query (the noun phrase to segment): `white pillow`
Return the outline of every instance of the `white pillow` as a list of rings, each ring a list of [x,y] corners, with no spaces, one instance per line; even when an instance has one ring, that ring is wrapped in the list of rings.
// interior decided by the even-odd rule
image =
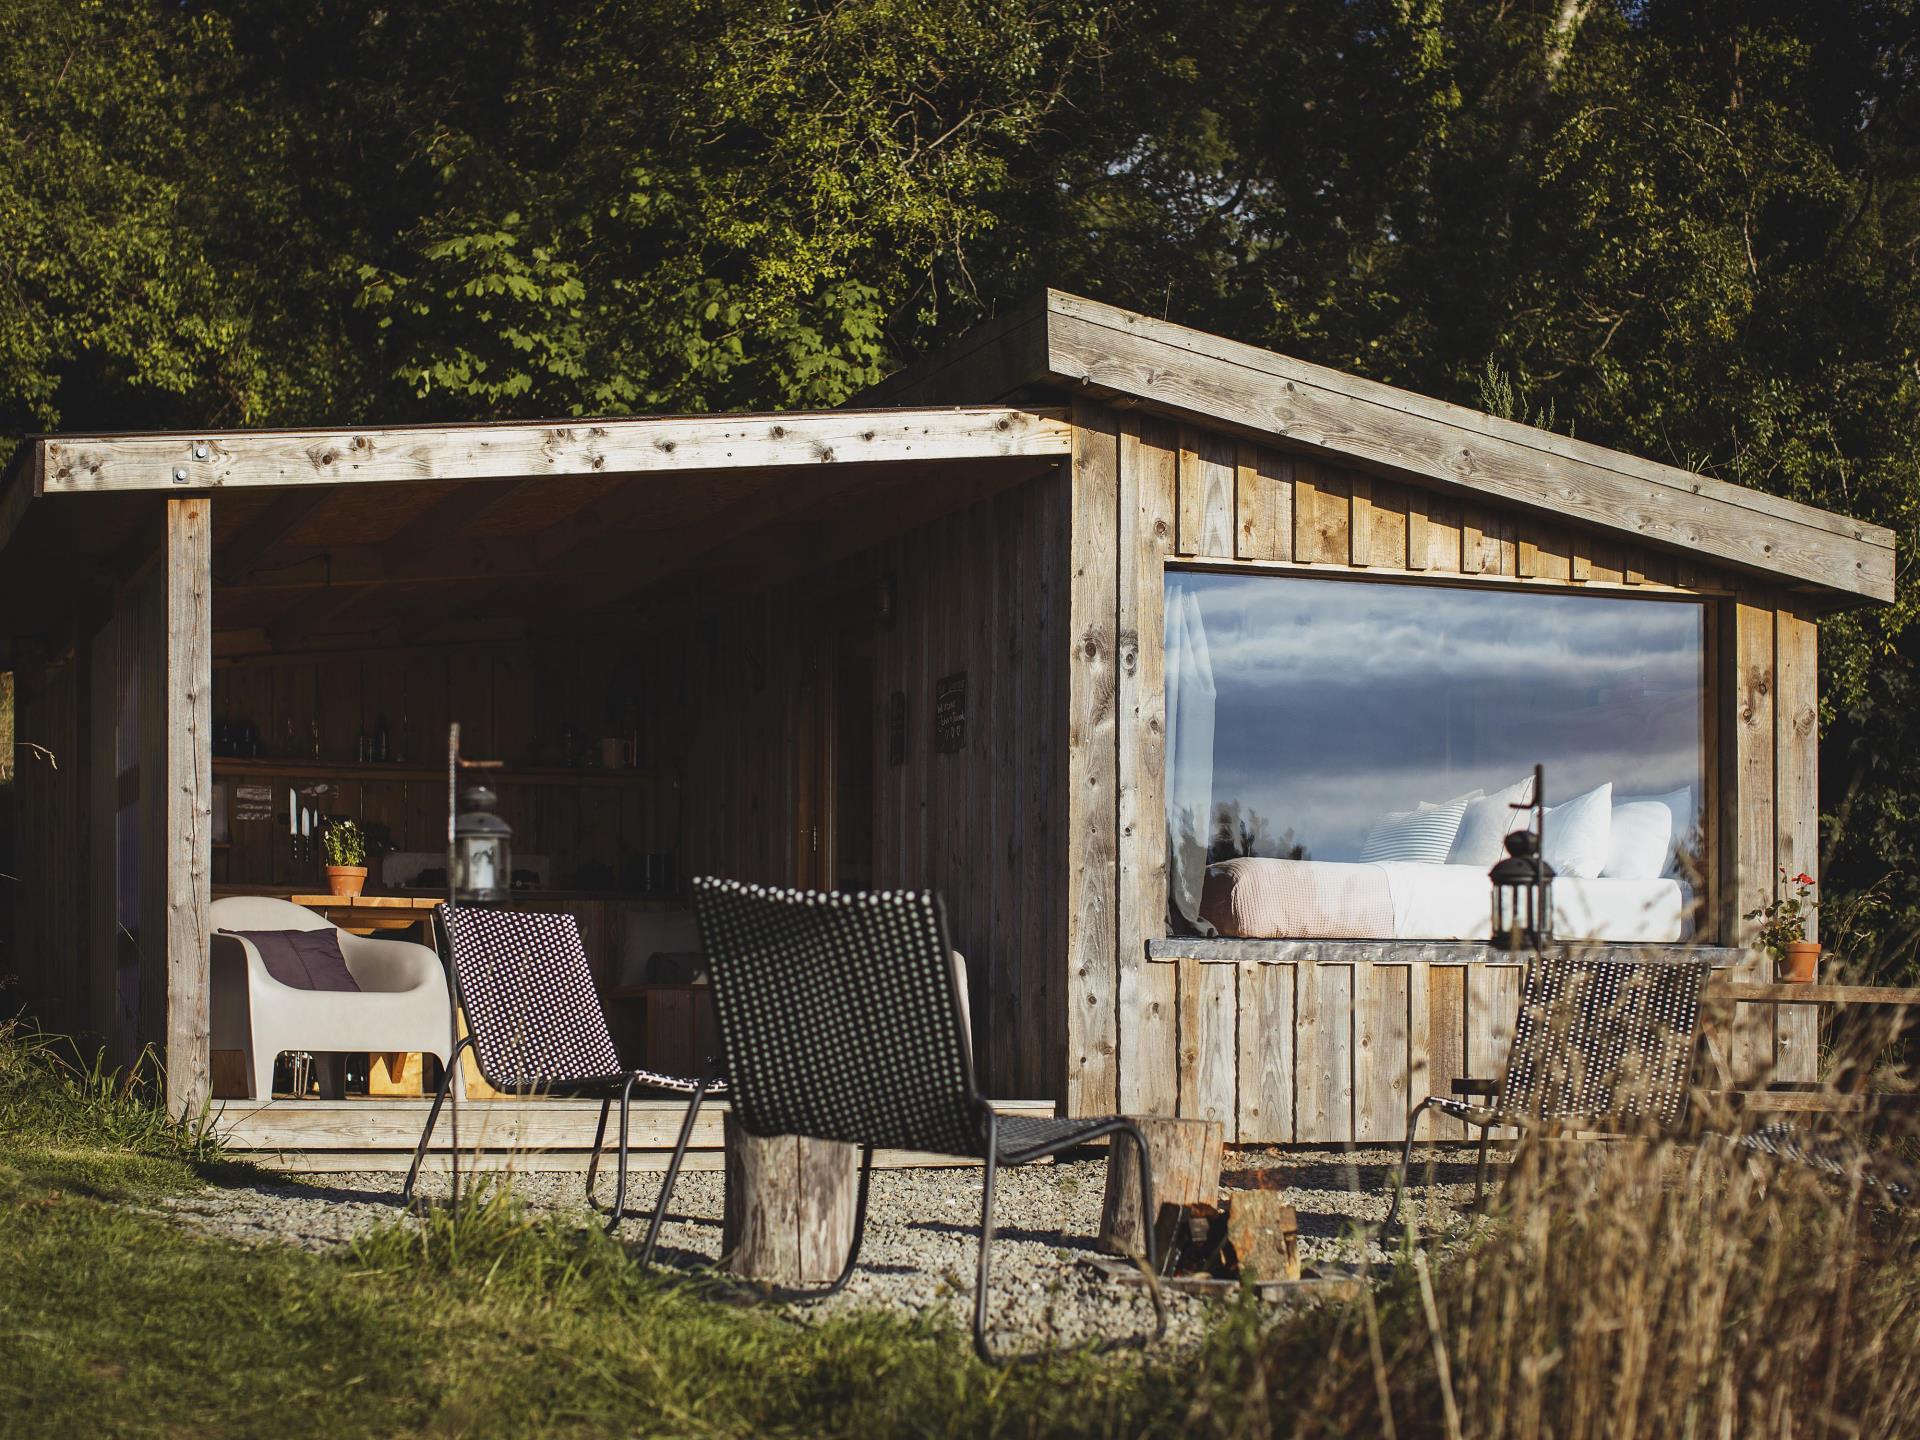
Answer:
[[[1360,859],[1364,863],[1404,862],[1441,864],[1446,863],[1464,812],[1481,793],[1477,790],[1440,804],[1422,802],[1412,811],[1394,812],[1384,816],[1370,827],[1363,842]]]
[[[1447,858],[1447,863],[1490,868],[1504,853],[1504,839],[1507,834],[1530,823],[1532,811],[1510,808],[1530,797],[1533,778],[1527,778],[1470,802],[1466,808]]]
[[[1544,858],[1557,875],[1593,879],[1601,874],[1609,858],[1612,826],[1612,786],[1610,781],[1559,806],[1547,807],[1544,816]]]
[[[1659,877],[1671,862],[1673,847],[1673,811],[1661,801],[1648,800],[1619,803],[1613,807],[1611,819],[1611,838],[1607,863],[1601,873],[1605,876],[1630,879],[1650,879]]]
[[[1698,845],[1700,840],[1693,787],[1684,786],[1665,794],[1621,797],[1615,808],[1629,804],[1656,803],[1667,807],[1671,818],[1671,832],[1666,857],[1658,874],[1663,877],[1679,873],[1681,854]]]

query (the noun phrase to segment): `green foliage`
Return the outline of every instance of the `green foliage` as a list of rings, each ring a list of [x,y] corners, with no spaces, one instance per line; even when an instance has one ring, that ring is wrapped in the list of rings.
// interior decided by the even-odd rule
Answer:
[[[1914,0],[1727,6],[1648,0],[1318,0],[1277,8],[1247,0],[575,0],[551,6],[463,0],[431,6],[285,5],[269,0],[0,0],[0,407],[0,428],[288,423],[830,406],[993,310],[1048,282],[1886,524],[1909,555],[1920,536],[1920,17]],[[1920,592],[1904,579],[1898,604],[1823,625],[1825,882],[1836,901],[1888,875],[1885,967],[1902,968],[1920,937]]]
[[[224,1160],[204,1116],[181,1120],[168,1113],[162,1099],[163,1084],[155,1057],[150,1052],[126,1073],[107,1069],[98,1055],[84,1063],[66,1038],[41,1033],[16,1020],[0,1022],[0,1146],[14,1167],[37,1179],[57,1182],[74,1191],[113,1198],[179,1188]]]
[[[1805,872],[1789,876],[1783,868],[1780,873],[1776,897],[1764,906],[1745,912],[1744,919],[1760,922],[1756,928],[1755,943],[1778,963],[1785,964],[1789,945],[1807,939],[1806,924],[1820,909],[1814,879]]]
[[[366,844],[364,832],[356,822],[350,819],[338,819],[329,823],[322,833],[322,843],[328,865],[336,866],[363,866],[366,862]]]

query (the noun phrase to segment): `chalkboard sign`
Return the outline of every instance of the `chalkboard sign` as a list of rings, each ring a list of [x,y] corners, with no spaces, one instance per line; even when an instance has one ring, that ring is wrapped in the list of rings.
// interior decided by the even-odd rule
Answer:
[[[936,750],[940,753],[955,753],[965,747],[967,676],[964,671],[938,679],[936,683],[934,724]]]

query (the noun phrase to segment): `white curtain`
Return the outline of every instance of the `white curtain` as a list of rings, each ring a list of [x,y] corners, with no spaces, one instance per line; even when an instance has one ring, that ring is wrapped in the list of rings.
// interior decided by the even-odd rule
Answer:
[[[1170,906],[1199,934],[1214,933],[1199,917],[1211,826],[1216,694],[1209,649],[1197,595],[1192,580],[1169,573],[1165,596],[1164,648],[1166,683],[1166,780]]]

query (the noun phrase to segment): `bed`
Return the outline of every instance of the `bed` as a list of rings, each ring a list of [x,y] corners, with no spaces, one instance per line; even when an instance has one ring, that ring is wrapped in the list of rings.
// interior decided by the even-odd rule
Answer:
[[[1207,868],[1199,917],[1224,937],[1287,939],[1487,940],[1490,930],[1491,891],[1485,866],[1431,863],[1314,861],[1255,857],[1222,861]],[[1553,881],[1555,934],[1562,939],[1630,943],[1672,943],[1687,940],[1694,895],[1680,878],[1567,877]]]

